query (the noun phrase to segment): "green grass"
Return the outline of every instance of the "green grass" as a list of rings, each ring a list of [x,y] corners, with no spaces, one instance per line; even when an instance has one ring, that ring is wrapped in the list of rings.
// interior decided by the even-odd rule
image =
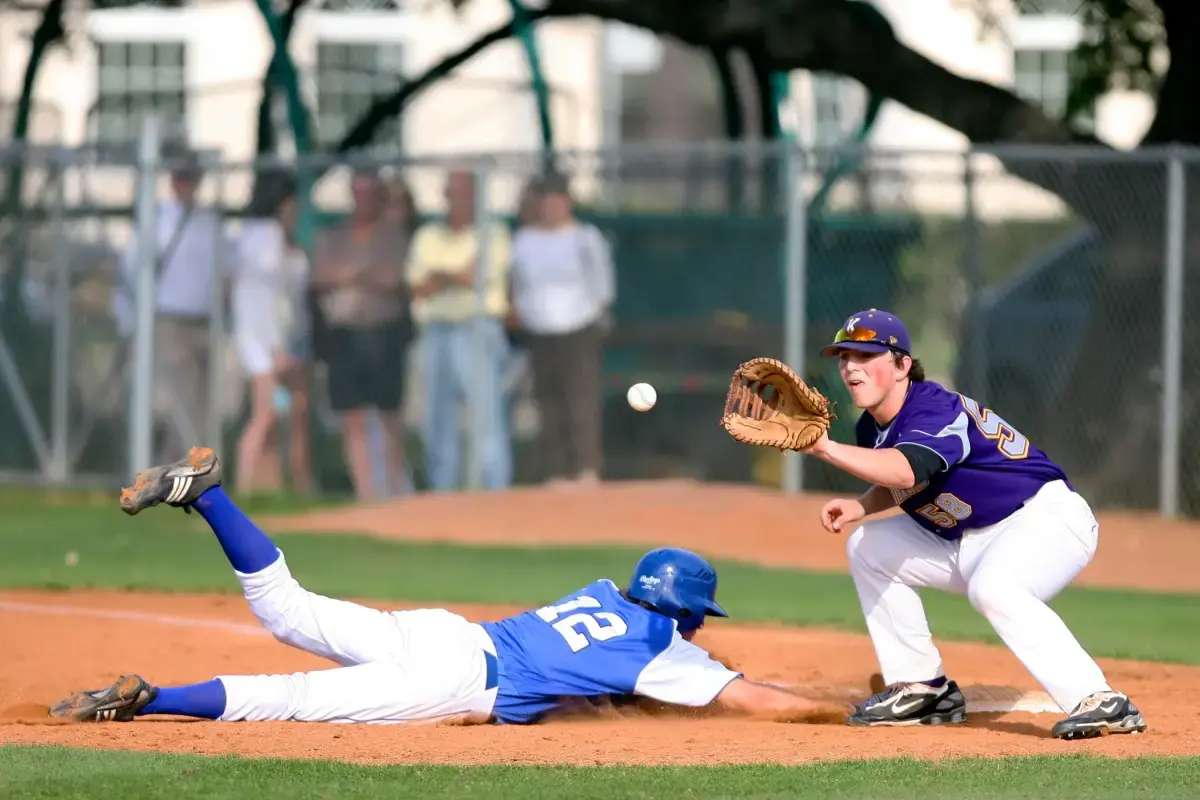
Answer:
[[[315,761],[292,761],[92,751],[61,748],[0,747],[0,796],[20,799],[120,797],[124,800],[189,797],[271,800],[278,798],[407,798],[420,797],[609,798],[790,797],[913,799],[954,798],[1128,798],[1194,798],[1200,795],[1200,759],[1150,757],[1124,760],[1088,757],[1043,757],[1023,759],[959,759],[934,764],[912,760],[848,761],[790,767],[766,765],[738,767],[543,767],[361,766]]]
[[[274,537],[287,555],[295,574],[308,589],[328,595],[428,603],[487,602],[535,605],[549,602],[601,576],[624,583],[640,551],[615,548],[472,548],[435,544],[396,543],[357,536],[282,535]],[[110,505],[96,508],[6,509],[0,516],[0,539],[4,546],[0,567],[0,588],[90,588],[238,592],[238,586],[214,538],[180,513],[152,513],[129,519]],[[1200,617],[1200,597],[1071,587],[1052,604],[1093,655],[1200,664],[1200,637],[1185,635]],[[863,617],[852,583],[846,575],[795,571],[719,562],[721,602],[737,621],[772,621],[864,631]],[[925,593],[931,625],[938,638],[998,642],[990,626],[963,598],[932,591]],[[65,555],[71,550],[79,554],[78,566],[66,566]]]

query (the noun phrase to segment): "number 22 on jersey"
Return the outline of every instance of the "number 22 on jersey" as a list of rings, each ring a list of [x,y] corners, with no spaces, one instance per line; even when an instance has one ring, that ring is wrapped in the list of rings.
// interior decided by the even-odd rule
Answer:
[[[590,612],[577,611],[580,609],[601,607],[601,603],[593,597],[582,595],[575,599],[556,606],[545,606],[536,611],[537,616],[552,626],[564,639],[573,652],[578,652],[587,647],[594,641],[604,641],[624,635],[629,630],[623,619],[614,613],[602,611]],[[580,631],[581,626],[587,633]]]

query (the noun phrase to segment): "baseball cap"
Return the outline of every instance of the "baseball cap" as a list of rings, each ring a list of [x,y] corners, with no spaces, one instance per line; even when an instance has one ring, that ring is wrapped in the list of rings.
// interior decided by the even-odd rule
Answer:
[[[911,355],[909,334],[903,322],[893,314],[876,309],[869,309],[850,315],[835,336],[834,342],[821,350],[821,356],[833,356],[844,350],[871,353],[890,351]]]

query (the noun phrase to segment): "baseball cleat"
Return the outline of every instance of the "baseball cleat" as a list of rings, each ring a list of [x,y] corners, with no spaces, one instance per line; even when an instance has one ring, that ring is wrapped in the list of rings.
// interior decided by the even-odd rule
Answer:
[[[943,687],[934,688],[922,683],[902,683],[894,684],[857,705],[854,712],[846,718],[847,725],[856,726],[907,726],[953,724],[967,722],[965,699],[955,681],[948,681]]]
[[[1070,740],[1104,736],[1115,733],[1141,733],[1148,727],[1141,713],[1124,693],[1112,691],[1102,691],[1093,694],[1081,701],[1068,717],[1058,722],[1052,729],[1052,737]]]
[[[219,460],[213,450],[200,447],[192,447],[187,457],[171,464],[153,467],[138,474],[135,478],[133,485],[123,489],[120,498],[120,506],[128,515],[135,515],[142,510],[164,503],[177,507],[182,507],[190,513],[190,506],[208,489],[221,484],[221,468]]]
[[[51,707],[48,715],[52,717],[67,718],[80,722],[123,722],[132,721],[138,712],[157,696],[158,690],[136,675],[122,675],[114,684],[105,689],[80,691]]]

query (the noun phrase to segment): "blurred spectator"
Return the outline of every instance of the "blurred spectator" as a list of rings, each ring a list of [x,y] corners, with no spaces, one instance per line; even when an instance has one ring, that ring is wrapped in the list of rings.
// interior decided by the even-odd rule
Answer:
[[[204,439],[209,415],[209,381],[217,365],[211,363],[209,341],[214,295],[224,298],[224,280],[234,266],[234,245],[224,234],[219,211],[196,203],[196,193],[204,175],[195,153],[178,146],[167,146],[163,157],[172,168],[170,179],[172,197],[157,203],[155,271],[157,275],[155,337],[156,377],[156,408],[167,408],[168,419],[157,451],[159,460],[173,460]],[[129,337],[136,326],[136,290],[139,250],[142,245],[135,236],[123,255],[112,306],[119,330]]]
[[[240,492],[280,489],[280,470],[278,417],[281,410],[290,412],[288,448],[293,491],[306,495],[312,487],[308,422],[310,331],[306,298],[309,275],[308,257],[295,239],[297,202],[293,180],[284,174],[266,174],[257,179],[238,247],[238,268],[233,289],[232,308],[234,336],[242,367],[251,380],[250,415],[239,441],[236,484]]]
[[[602,386],[600,377],[603,346],[615,293],[610,247],[597,227],[576,220],[566,178],[549,174],[538,187],[540,213],[534,223],[521,228],[515,237],[511,292],[516,323],[531,354],[535,395],[542,421],[539,443],[541,466],[546,480],[596,483],[602,469]]]
[[[385,219],[405,232],[411,237],[415,234],[422,222],[421,215],[412,193],[411,188],[405,179],[397,173],[387,179],[387,202],[384,214]]]
[[[526,342],[522,339],[519,321],[512,307],[510,286],[509,309],[505,322],[506,333],[510,348],[502,383],[502,389],[505,417],[514,433],[517,427],[517,409],[520,396],[527,391],[531,380],[530,358]],[[537,190],[541,179],[535,178],[527,183],[520,195],[515,223],[512,227],[514,236],[523,228],[535,224],[540,217],[540,196]]]
[[[444,190],[448,206],[446,222],[425,224],[416,235],[407,276],[414,295],[414,314],[420,333],[424,385],[425,437],[430,484],[435,491],[447,491],[461,484],[462,470],[460,422],[469,401],[476,399],[483,403],[484,430],[476,433],[481,450],[483,488],[506,489],[512,478],[511,428],[506,415],[502,384],[510,350],[503,323],[508,313],[507,279],[512,237],[500,221],[488,226],[486,259],[482,255],[475,215],[476,182],[471,172],[457,170],[448,174]],[[482,310],[476,286],[478,276],[483,286]],[[487,272],[480,276],[481,265]]]
[[[540,186],[543,181],[539,178],[534,178],[528,182],[522,191],[519,201],[518,209],[517,230],[537,223],[541,215],[541,201]]]
[[[344,454],[357,499],[366,500],[375,496],[367,423],[369,410],[376,410],[385,432],[388,490],[398,484],[404,471],[402,403],[408,347],[412,337],[409,300],[402,267],[411,242],[406,231],[383,219],[388,191],[377,175],[363,171],[352,176],[354,208],[348,223],[326,230],[318,241],[311,280],[324,327],[321,357],[328,365],[328,389],[331,408],[342,413]]]

